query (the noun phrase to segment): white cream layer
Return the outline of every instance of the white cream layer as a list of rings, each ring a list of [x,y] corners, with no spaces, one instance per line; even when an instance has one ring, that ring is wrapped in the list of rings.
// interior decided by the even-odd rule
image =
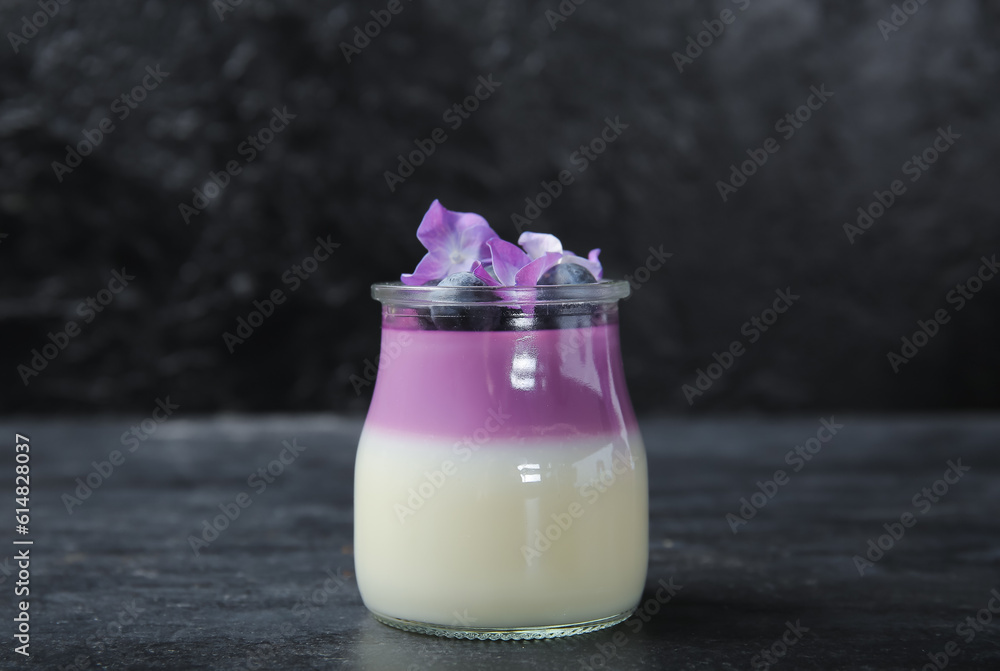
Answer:
[[[648,553],[648,493],[644,449],[640,436],[590,437],[513,443],[497,441],[444,444],[368,426],[360,442],[355,475],[355,553],[358,584],[365,604],[376,612],[403,619],[459,627],[531,627],[583,622],[608,617],[636,606],[645,581]]]

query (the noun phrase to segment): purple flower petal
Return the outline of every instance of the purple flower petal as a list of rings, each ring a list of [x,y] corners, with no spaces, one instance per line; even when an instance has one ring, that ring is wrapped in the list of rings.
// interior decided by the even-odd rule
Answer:
[[[596,279],[601,280],[603,275],[603,269],[599,260],[600,248],[591,249],[588,255],[588,261],[592,264],[584,267],[588,267],[594,275]]]
[[[425,214],[417,231],[417,239],[430,251],[460,247],[463,236],[466,232],[471,231],[475,234],[476,229],[483,230],[483,235],[474,237],[471,242],[475,244],[481,244],[487,239],[496,235],[482,216],[474,213],[454,212],[447,209],[436,199]]]
[[[489,261],[491,254],[489,249],[486,245],[486,240],[498,236],[484,220],[482,224],[466,228],[461,233],[459,247],[468,255],[481,262]]]
[[[496,279],[494,279],[480,261],[478,261],[473,262],[471,271],[473,275],[482,280],[489,286],[502,286]]]
[[[532,286],[537,285],[539,279],[545,272],[558,263],[563,256],[561,252],[548,252],[529,263],[516,273],[515,282],[516,286]]]
[[[527,253],[532,260],[538,259],[547,253],[552,252],[563,253],[563,248],[561,242],[556,236],[550,234],[529,232],[523,232],[518,239],[518,243]]]
[[[447,242],[450,232],[446,224],[446,215],[447,211],[436,198],[425,213],[417,230],[416,236],[428,251],[432,251],[436,248],[443,246]]]
[[[528,255],[517,246],[498,237],[494,237],[486,242],[491,251],[493,268],[501,284],[505,286],[513,286],[515,282],[515,277],[518,271],[530,262]]]
[[[488,261],[491,253],[484,242],[496,235],[484,218],[477,214],[449,211],[436,199],[425,214],[417,231],[417,238],[424,245],[428,252],[418,265],[414,273],[401,275],[401,282],[410,285],[418,285],[434,279],[441,279],[456,272],[470,271],[474,261]]]
[[[441,279],[447,275],[448,261],[440,255],[428,252],[420,261],[412,274],[402,274],[400,279],[403,284],[411,286],[421,286],[430,280]]]

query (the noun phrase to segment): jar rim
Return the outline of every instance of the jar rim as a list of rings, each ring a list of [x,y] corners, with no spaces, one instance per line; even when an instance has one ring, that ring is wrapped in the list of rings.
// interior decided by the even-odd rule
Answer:
[[[611,302],[626,298],[630,293],[630,284],[623,280],[604,280],[595,283],[568,285],[510,286],[491,287],[485,286],[461,287],[411,286],[396,282],[375,283],[371,287],[371,296],[382,304],[415,307],[437,305],[461,305],[468,304],[509,306]]]

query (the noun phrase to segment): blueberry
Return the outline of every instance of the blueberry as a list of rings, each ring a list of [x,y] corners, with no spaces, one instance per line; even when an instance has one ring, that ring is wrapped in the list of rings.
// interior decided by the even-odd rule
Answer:
[[[589,314],[574,314],[561,305],[542,305],[537,307],[535,311],[541,325],[545,328],[581,328],[591,325],[592,321]],[[597,279],[590,271],[580,264],[572,263],[559,263],[542,274],[538,281],[538,285],[564,285],[596,283]]]
[[[485,282],[470,272],[456,272],[439,281],[438,286],[450,287],[487,286]]]
[[[419,307],[415,309],[415,314],[418,325],[421,330],[437,330],[432,320],[429,307]],[[433,279],[425,282],[421,285],[425,287],[436,286],[442,281],[438,279]]]
[[[500,314],[500,309],[495,306],[472,307],[450,306],[432,306],[430,311],[432,319],[437,328],[443,330],[468,330],[485,331],[493,329],[497,324]],[[485,282],[469,272],[459,272],[448,276],[439,282],[438,287],[467,287],[488,286]],[[484,301],[492,300],[494,296],[491,292],[478,299]],[[449,292],[442,292],[442,299],[449,299]]]
[[[559,263],[542,274],[538,280],[538,285],[560,285],[575,284],[596,283],[597,280],[593,274],[582,265],[574,263]]]

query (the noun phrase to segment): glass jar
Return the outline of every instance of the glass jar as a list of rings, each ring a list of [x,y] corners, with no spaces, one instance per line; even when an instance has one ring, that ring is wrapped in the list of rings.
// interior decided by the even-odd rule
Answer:
[[[379,621],[406,630],[459,638],[496,639],[547,638],[594,631],[624,621],[638,605],[645,581],[648,555],[648,490],[645,452],[624,380],[618,333],[618,300],[629,294],[626,281],[606,281],[594,284],[529,287],[414,287],[395,284],[373,284],[373,297],[382,303],[382,340],[377,381],[357,452],[354,503],[356,577],[364,603]]]

